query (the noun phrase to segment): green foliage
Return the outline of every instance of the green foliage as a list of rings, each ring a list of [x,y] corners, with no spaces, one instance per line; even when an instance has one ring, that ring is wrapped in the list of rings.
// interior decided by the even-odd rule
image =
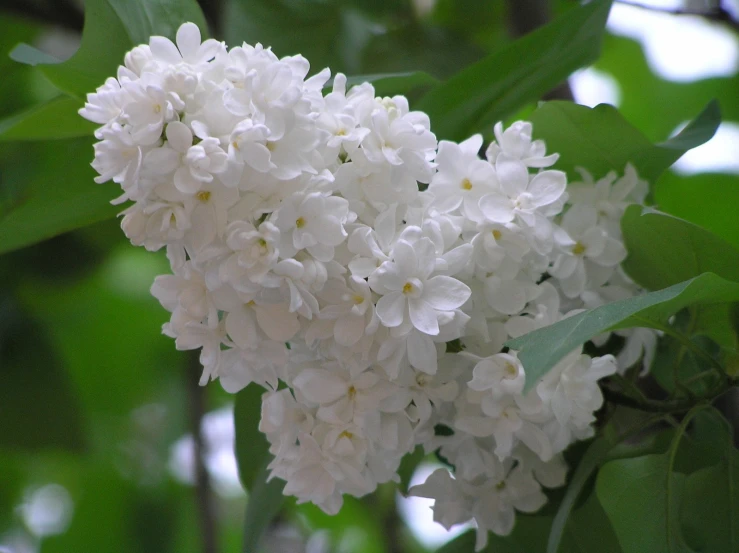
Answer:
[[[95,129],[96,125],[80,117],[78,111],[82,106],[81,101],[68,97],[60,96],[45,103],[0,121],[0,140],[6,141],[19,140],[41,140],[86,137],[90,136]]]
[[[634,165],[640,177],[652,183],[685,152],[708,141],[714,134],[720,122],[720,113],[717,102],[712,102],[678,135],[663,143],[654,145],[636,128],[629,123],[613,106],[602,104],[592,108],[562,101],[544,103],[529,117],[534,127],[534,138],[545,140],[548,151],[561,153],[556,167],[567,172],[571,178],[578,178],[577,167],[585,168],[597,179],[614,170],[621,173],[628,162]]]
[[[507,342],[506,346],[519,351],[518,356],[526,370],[526,391],[530,390],[559,361],[575,348],[603,332],[632,327],[644,327],[665,330],[668,318],[687,306],[739,301],[739,283],[726,280],[712,273],[705,273],[694,278],[662,290],[610,303],[575,315]]]
[[[18,173],[16,178],[22,179],[17,185],[13,184],[11,173],[7,182],[13,192],[12,196],[4,201],[0,208],[0,253],[8,252],[71,230],[110,218],[120,211],[120,207],[113,206],[109,203],[119,192],[113,184],[96,185],[93,181],[96,173],[89,165],[89,159],[92,153],[92,139],[80,138],[47,143],[34,144],[27,152],[28,160],[34,164],[27,173]]]
[[[625,244],[629,253],[623,264],[624,269],[634,280],[646,288],[652,290],[663,288],[686,280],[706,272],[712,272],[726,279],[739,282],[739,250],[708,231],[692,223],[650,209],[634,205],[628,208],[622,220],[622,227]]]
[[[607,16],[611,6],[611,0],[597,0],[570,12],[542,28],[472,65],[431,90],[419,103],[418,108],[428,113],[433,123],[434,131],[439,139],[460,140],[475,132],[487,129],[493,124],[511,114],[528,102],[539,98],[576,69],[596,60]]]

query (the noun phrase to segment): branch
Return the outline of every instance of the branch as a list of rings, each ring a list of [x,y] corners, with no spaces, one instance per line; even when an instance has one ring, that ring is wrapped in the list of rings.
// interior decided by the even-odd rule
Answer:
[[[189,414],[194,446],[196,498],[196,505],[202,538],[202,553],[217,553],[217,540],[216,523],[217,519],[210,482],[209,475],[204,461],[205,447],[202,432],[202,420],[206,410],[205,399],[205,388],[201,387],[198,383],[202,369],[199,358],[199,350],[188,351],[188,369],[185,373],[189,402]]]
[[[628,0],[615,0],[616,3],[641,9],[674,15],[689,15],[701,17],[710,21],[726,25],[739,33],[739,21],[735,20],[730,12],[724,8],[720,1],[713,7],[702,10],[663,8],[644,4]]]
[[[29,0],[4,0],[4,10],[10,13],[24,18],[36,20],[41,22],[60,26],[66,29],[78,32],[82,31],[84,18],[83,13],[71,2],[63,1],[40,4]]]

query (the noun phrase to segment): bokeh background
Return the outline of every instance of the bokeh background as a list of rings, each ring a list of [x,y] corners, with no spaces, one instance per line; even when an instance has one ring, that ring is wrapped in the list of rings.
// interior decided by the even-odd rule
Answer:
[[[172,341],[159,333],[167,315],[148,292],[154,276],[168,270],[165,258],[128,245],[111,210],[96,216],[96,224],[0,256],[0,553],[134,552],[223,553],[240,551],[243,511],[248,500],[239,483],[233,448],[232,398],[216,385],[197,387],[198,369],[191,355],[175,351]],[[687,154],[659,182],[654,193],[658,203],[663,187],[713,195],[717,203],[739,201],[739,0],[644,0],[641,7],[614,3],[600,59],[591,67],[579,71],[550,95],[592,106],[604,102],[613,104],[652,141],[660,141],[675,133],[713,97],[720,101],[724,120],[713,140]],[[578,4],[567,0],[201,0],[213,36],[232,45],[261,41],[281,55],[303,53],[317,70],[325,66],[351,75],[419,70],[444,78]],[[403,499],[392,486],[383,486],[376,495],[358,501],[349,497],[340,515],[329,518],[314,507],[288,505],[265,540],[264,551],[286,553],[421,553],[434,550],[464,529],[448,532],[433,523],[426,499]],[[31,68],[12,61],[7,54],[20,42],[28,43],[62,60],[75,53],[83,23],[83,4],[74,0],[1,0],[0,5],[0,132],[9,116],[57,94],[53,86]],[[71,185],[97,194],[93,179],[91,138],[17,143],[0,138],[0,228],[13,191],[29,183],[48,192],[51,219],[60,188]],[[699,222],[706,226],[739,224],[739,219],[716,220],[708,210]],[[673,214],[690,209],[689,193],[681,206],[679,194],[669,207]],[[413,480],[422,480],[433,468],[430,459],[419,466]],[[534,105],[509,118],[526,117]]]

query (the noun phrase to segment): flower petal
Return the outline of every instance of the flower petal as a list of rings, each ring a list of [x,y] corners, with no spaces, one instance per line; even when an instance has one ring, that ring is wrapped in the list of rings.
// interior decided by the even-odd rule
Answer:
[[[441,311],[451,311],[461,306],[469,299],[471,292],[469,287],[457,279],[448,276],[438,275],[425,282],[422,299],[434,309]]]

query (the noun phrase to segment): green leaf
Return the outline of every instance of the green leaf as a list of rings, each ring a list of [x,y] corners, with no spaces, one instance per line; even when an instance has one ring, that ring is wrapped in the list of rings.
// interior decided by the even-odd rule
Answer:
[[[725,460],[718,464],[697,471],[687,476],[684,487],[682,508],[680,514],[686,539],[696,550],[710,552],[724,552],[739,551],[739,457],[734,450]]]
[[[667,141],[657,145],[652,144],[643,134],[626,120],[613,106],[602,104],[592,108],[563,101],[555,101],[542,104],[531,116],[534,138],[545,140],[548,152],[556,152],[561,155],[556,167],[578,179],[577,167],[583,167],[597,179],[612,171],[622,172],[627,163],[632,163],[641,177],[653,182],[686,151],[708,141],[714,134],[721,119],[717,102],[711,102],[696,119],[692,122],[678,135]]]
[[[11,59],[17,62],[33,66],[41,64],[53,64],[62,62],[59,59],[25,43],[19,43],[8,54]]]
[[[550,23],[466,68],[427,93],[417,107],[430,115],[434,131],[440,139],[460,140],[477,131],[482,130],[529,102],[537,99],[569,76],[574,70],[591,62],[597,58],[606,21],[611,5],[611,0],[597,0],[569,12]]]
[[[268,460],[265,459],[264,463],[255,477],[253,486],[249,494],[245,517],[243,553],[257,553],[259,549],[259,544],[265,531],[273,519],[279,512],[285,500],[283,493],[285,482],[277,478],[271,480],[267,483],[268,472],[267,468]]]
[[[701,227],[678,218],[648,208],[632,205],[626,210],[621,223],[625,244],[629,253],[622,265],[631,278],[649,290],[659,289],[681,282],[705,272],[712,272],[726,279],[739,282],[739,251],[730,244]]]
[[[612,524],[623,550],[628,552],[671,553],[687,553],[692,551],[685,543],[680,531],[679,510],[686,479],[685,475],[672,472],[668,455],[657,454],[613,461],[604,465],[599,471],[596,483],[596,490],[598,498]]]
[[[123,208],[108,204],[120,191],[117,186],[109,183],[100,185],[94,183],[95,171],[88,165],[93,155],[92,139],[69,139],[49,143],[35,144],[28,149],[27,159],[33,163],[30,176],[25,173],[19,173],[14,177],[24,180],[17,185],[11,180],[6,180],[3,185],[17,190],[10,204],[1,206],[0,213],[0,253],[8,252],[80,227],[111,218]]]
[[[568,483],[566,492],[553,521],[547,544],[547,553],[557,553],[560,549],[560,544],[565,533],[565,529],[570,518],[570,514],[582,490],[592,474],[605,459],[610,450],[615,446],[614,441],[604,436],[593,441],[578,464],[571,478]]]
[[[654,189],[654,199],[660,210],[696,224],[724,239],[735,248],[739,248],[739,227],[736,223],[736,207],[739,203],[739,180],[735,175],[713,174],[702,174],[691,176],[681,176],[668,171],[659,181]]]
[[[525,392],[533,388],[544,375],[572,350],[603,332],[632,327],[663,328],[668,318],[683,308],[692,305],[707,305],[739,300],[739,283],[728,281],[712,273],[707,273],[662,290],[610,303],[578,314],[505,343],[509,348],[519,351],[518,356],[526,371]]]
[[[650,149],[653,145],[642,133],[622,117],[616,108],[607,104],[601,104],[592,108],[564,101],[550,101],[542,104],[530,117],[533,127],[533,136],[546,142],[548,152],[556,152],[560,154],[556,167],[566,172],[573,178],[578,178],[577,167],[585,168],[597,179],[612,170],[621,172],[629,161],[635,157],[636,153]]]
[[[85,136],[91,136],[97,125],[84,119],[78,114],[78,110],[82,107],[82,103],[77,99],[61,96],[0,121],[0,140],[39,140],[71,138]]]
[[[236,395],[234,410],[235,438],[235,452],[238,465],[240,480],[245,489],[250,490],[258,482],[257,477],[262,475],[264,461],[269,458],[269,444],[264,434],[260,432],[258,428],[261,418],[262,396],[265,392],[264,388],[254,384],[250,384]]]
[[[638,153],[631,162],[637,167],[641,177],[651,182],[655,182],[660,175],[680,158],[687,151],[709,141],[714,135],[721,121],[721,112],[717,101],[713,99],[703,110],[700,114],[683,129],[680,133],[666,141],[655,145],[648,150]]]
[[[151,36],[164,36],[174,40],[178,29],[183,23],[190,22],[194,23],[200,28],[203,39],[208,36],[207,24],[198,3],[194,0],[107,0],[126,30],[127,35],[134,45],[148,43]]]
[[[85,4],[85,21],[80,49],[70,59],[61,63],[38,65],[49,80],[61,90],[77,98],[84,98],[85,94],[93,91],[109,77],[114,76],[118,66],[122,64],[126,52],[138,44],[147,43],[150,36],[159,35],[174,38],[177,27],[190,20],[199,26],[203,35],[207,35],[205,23],[201,10],[195,0],[87,0]]]

